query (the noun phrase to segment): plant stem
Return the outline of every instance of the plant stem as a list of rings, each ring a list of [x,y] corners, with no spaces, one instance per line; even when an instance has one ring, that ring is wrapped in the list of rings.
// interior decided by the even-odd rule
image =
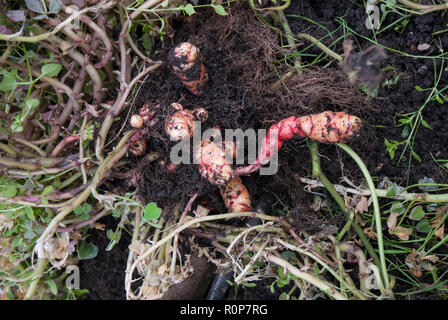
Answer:
[[[346,213],[347,217],[350,217],[351,211],[345,204],[343,199],[334,188],[331,182],[327,178],[322,171],[320,165],[318,154],[318,145],[316,141],[312,140],[311,143],[311,152],[313,168],[313,174],[316,172],[317,176],[328,191],[342,210]],[[377,266],[381,266],[380,260],[374,249],[367,238],[362,229],[355,221],[352,221],[351,225],[353,229],[357,234],[362,241],[367,250]]]
[[[267,260],[276,264],[282,267],[286,270],[294,275],[299,278],[310,283],[329,295],[330,296],[337,300],[347,300],[347,298],[342,295],[339,291],[332,287],[327,283],[319,279],[310,273],[299,269],[283,259],[276,256],[272,254],[268,254],[266,258]]]
[[[330,56],[339,61],[342,61],[342,56],[336,53],[330,49],[322,43],[317,39],[312,36],[305,34],[302,33],[297,35],[297,38],[302,38],[307,40],[315,44],[316,45],[329,56]]]
[[[34,272],[33,273],[33,279],[30,285],[24,298],[24,300],[29,300],[33,297],[36,290],[38,284],[41,278],[41,276],[49,261],[48,259],[44,259],[40,260]]]
[[[388,195],[388,190],[379,189],[375,189],[376,195],[381,198],[387,198],[395,200],[416,201],[438,203],[444,203],[448,202],[448,194],[437,194],[415,193],[402,193],[392,196]],[[369,196],[373,193],[369,190],[355,188],[351,188],[336,184],[332,187],[339,193],[349,193],[357,195],[365,196]],[[300,181],[306,184],[308,184],[311,189],[318,187],[324,187],[321,181],[310,179],[305,178],[301,177]]]
[[[407,6],[420,11],[418,14],[424,14],[440,10],[448,9],[448,3],[436,5],[424,5],[407,0],[399,0],[397,1]]]
[[[293,33],[289,25],[286,17],[283,11],[284,10],[279,10],[277,14],[281,24],[286,34],[287,41],[292,50],[296,53],[297,52],[296,48],[297,48],[294,37]],[[294,66],[297,72],[301,73],[303,66],[301,65],[300,56],[296,55],[294,57]]]
[[[348,146],[342,143],[338,143],[337,146],[347,152],[354,160],[361,170],[367,182],[368,186],[370,190],[373,203],[374,212],[376,227],[378,247],[381,265],[381,271],[385,289],[388,291],[390,290],[390,286],[389,277],[387,271],[384,249],[382,229],[380,208],[379,205],[378,198],[375,192],[375,186],[368,170],[361,158]]]

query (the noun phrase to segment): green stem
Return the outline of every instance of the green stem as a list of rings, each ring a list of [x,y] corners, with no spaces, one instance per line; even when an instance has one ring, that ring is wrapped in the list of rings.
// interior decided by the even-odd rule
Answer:
[[[24,298],[24,300],[29,300],[33,297],[36,290],[38,284],[41,278],[43,272],[47,265],[49,261],[48,259],[43,259],[41,260],[40,260],[34,272],[33,273],[33,279],[30,285]]]
[[[329,56],[330,56],[339,61],[342,61],[342,56],[336,53],[330,49],[322,43],[317,39],[312,36],[305,34],[302,33],[297,35],[297,38],[302,38],[307,40],[311,42],[317,46]]]
[[[321,170],[319,157],[318,156],[318,146],[317,142],[312,140],[311,143],[311,152],[313,168],[313,175],[316,174],[316,175],[333,198],[343,211],[346,213],[347,217],[351,217],[351,211],[345,204],[343,199],[336,190]],[[374,249],[367,238],[362,229],[355,221],[351,221],[351,225],[353,229],[359,237],[363,243],[370,256],[373,258],[375,265],[379,266],[381,265],[380,260]]]
[[[281,24],[284,30],[286,35],[287,41],[293,52],[297,52],[296,48],[297,48],[294,37],[293,33],[289,25],[286,17],[283,11],[284,10],[279,10],[277,14]],[[300,73],[303,68],[302,64],[301,66],[300,56],[296,55],[295,57],[294,55],[294,66],[296,70]]]
[[[389,276],[388,276],[385,257],[383,239],[380,208],[379,205],[378,198],[375,192],[375,186],[368,170],[361,158],[348,146],[342,143],[338,143],[337,146],[339,147],[349,154],[360,168],[366,180],[371,193],[373,204],[375,221],[376,225],[377,239],[380,259],[381,265],[381,271],[384,284],[386,291],[390,290]]]

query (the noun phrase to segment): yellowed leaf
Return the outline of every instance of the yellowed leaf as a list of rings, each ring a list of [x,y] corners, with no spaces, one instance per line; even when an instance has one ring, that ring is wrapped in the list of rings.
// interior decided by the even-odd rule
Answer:
[[[207,216],[210,210],[200,205],[198,205],[197,209],[195,211],[195,216],[198,217],[203,217]]]
[[[356,206],[355,209],[355,213],[359,213],[368,212],[368,202],[367,198],[363,196],[359,201]]]
[[[106,224],[98,223],[94,223],[94,227],[95,229],[104,231],[106,226],[104,225]]]
[[[440,228],[436,230],[434,234],[441,239],[445,238],[444,237],[444,223],[443,223]]]
[[[395,212],[391,212],[387,220],[387,224],[389,231],[390,234],[391,232],[391,230],[394,229],[397,223],[397,219],[399,215],[399,214]]]
[[[363,229],[364,234],[369,238],[372,239],[377,239],[377,235],[375,231],[373,231],[371,227],[367,227]]]
[[[435,255],[426,255],[422,257],[421,260],[428,260],[434,263],[438,261],[439,259],[440,258]]]
[[[409,240],[409,237],[412,233],[412,229],[408,229],[400,226],[397,226],[388,231],[391,232],[389,233],[396,236],[401,240]]]

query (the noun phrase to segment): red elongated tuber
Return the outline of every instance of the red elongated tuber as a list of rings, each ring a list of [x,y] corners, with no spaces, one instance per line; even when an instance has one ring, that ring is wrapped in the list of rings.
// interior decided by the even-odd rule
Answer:
[[[248,212],[252,211],[252,205],[250,196],[248,191],[244,184],[239,176],[236,176],[226,185],[221,188],[220,191],[222,197],[225,203],[225,205],[229,210],[229,212]]]
[[[178,76],[182,82],[193,95],[201,95],[207,84],[209,77],[199,53],[199,49],[189,42],[183,42],[174,48],[171,58],[172,62],[172,67],[174,74]]]
[[[270,161],[274,153],[278,151],[286,140],[290,139],[296,135],[313,139],[323,143],[333,143],[344,142],[351,139],[358,134],[361,127],[361,121],[358,117],[341,112],[336,112],[327,111],[320,113],[297,118],[294,116],[284,119],[270,127],[262,143],[262,146],[256,161],[248,166],[235,169],[235,175],[248,174],[257,170]]]
[[[208,179],[210,183],[222,186],[229,182],[233,177],[233,170],[229,164],[226,160],[225,156],[225,152],[219,146],[212,142],[207,140],[203,140],[200,145],[198,149],[195,150],[195,155],[196,159],[199,163],[200,174],[204,177]]]
[[[344,142],[349,140],[359,133],[361,126],[361,121],[358,117],[341,112],[335,112],[328,111],[318,114],[300,117],[296,120],[298,131],[298,135],[316,140],[323,143],[335,143]]]

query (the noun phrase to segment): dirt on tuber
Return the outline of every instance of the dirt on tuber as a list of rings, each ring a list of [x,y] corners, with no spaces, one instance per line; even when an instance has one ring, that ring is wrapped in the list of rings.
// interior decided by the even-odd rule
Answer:
[[[188,42],[183,42],[174,48],[170,56],[171,64],[174,73],[191,93],[195,95],[201,95],[207,84],[209,77],[204,64],[202,62],[202,58],[197,47]]]
[[[284,141],[291,139],[296,135],[309,138],[324,143],[333,143],[344,142],[349,140],[358,134],[361,127],[361,121],[358,117],[341,112],[336,112],[326,111],[322,113],[299,117],[292,116],[288,118],[284,119],[270,127],[266,136],[263,140],[261,149],[255,162],[245,167],[240,167],[235,170],[235,175],[249,174],[257,170],[270,161],[272,157],[283,145]]]

